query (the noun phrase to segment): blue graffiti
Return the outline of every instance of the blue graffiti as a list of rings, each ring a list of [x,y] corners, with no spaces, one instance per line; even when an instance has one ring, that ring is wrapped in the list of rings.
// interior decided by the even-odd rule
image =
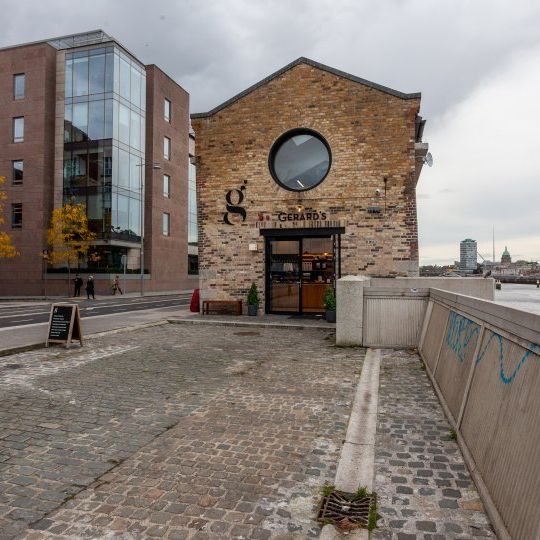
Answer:
[[[498,346],[499,364],[499,379],[505,384],[510,384],[515,378],[528,358],[533,354],[537,355],[540,354],[540,345],[532,343],[529,344],[529,348],[525,352],[512,372],[508,376],[505,372],[505,367],[504,346],[503,337],[495,332],[490,330],[490,336],[482,350],[479,353],[476,362],[477,365],[482,361],[492,341],[495,340]]]
[[[448,325],[446,337],[446,342],[448,346],[455,354],[460,363],[464,362],[467,349],[473,337],[478,336],[479,330],[479,326],[473,321],[451,310]]]

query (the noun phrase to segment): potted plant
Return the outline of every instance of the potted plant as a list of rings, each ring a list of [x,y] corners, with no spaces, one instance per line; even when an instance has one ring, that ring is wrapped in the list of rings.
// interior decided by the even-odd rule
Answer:
[[[333,287],[328,287],[325,292],[324,298],[325,314],[325,318],[327,322],[336,323],[336,302],[335,293]]]
[[[256,316],[257,314],[260,301],[259,293],[256,284],[252,283],[248,293],[247,299],[248,309],[248,316]]]

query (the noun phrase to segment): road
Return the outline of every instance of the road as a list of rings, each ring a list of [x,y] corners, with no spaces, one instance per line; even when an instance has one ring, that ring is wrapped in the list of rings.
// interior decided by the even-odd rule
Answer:
[[[82,319],[90,317],[153,309],[162,308],[182,307],[189,306],[191,295],[185,294],[174,297],[168,296],[155,297],[114,298],[95,301],[91,300],[78,301]],[[21,302],[0,304],[0,328],[25,326],[33,324],[48,322],[50,310],[50,303],[32,303],[28,305]]]

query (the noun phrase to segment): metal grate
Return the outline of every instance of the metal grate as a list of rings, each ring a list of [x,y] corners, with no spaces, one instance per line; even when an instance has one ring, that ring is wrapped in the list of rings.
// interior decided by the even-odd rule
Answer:
[[[334,491],[322,499],[317,518],[318,521],[325,524],[333,524],[343,531],[351,530],[357,528],[368,528],[369,522],[370,509],[376,506],[376,494],[370,494],[363,497],[359,497],[355,494],[338,491]]]
[[[234,332],[235,335],[242,336],[251,336],[260,335],[260,332],[252,331],[241,331],[237,332]]]

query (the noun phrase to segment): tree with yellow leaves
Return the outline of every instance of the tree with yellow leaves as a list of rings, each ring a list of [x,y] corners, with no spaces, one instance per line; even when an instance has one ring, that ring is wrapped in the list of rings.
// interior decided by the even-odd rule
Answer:
[[[0,259],[5,258],[13,258],[19,255],[19,253],[13,244],[10,236],[5,232],[0,231]],[[4,190],[0,190],[0,225],[5,222],[3,215],[3,201],[7,199],[7,195]],[[5,182],[5,178],[0,175],[0,186]]]
[[[88,229],[88,221],[84,204],[76,204],[69,202],[60,207],[53,210],[50,223],[50,227],[47,231],[48,255],[48,261],[52,264],[66,264],[68,269],[68,294],[71,280],[71,268],[78,264],[80,258],[87,255],[91,243],[95,238],[95,234]]]

